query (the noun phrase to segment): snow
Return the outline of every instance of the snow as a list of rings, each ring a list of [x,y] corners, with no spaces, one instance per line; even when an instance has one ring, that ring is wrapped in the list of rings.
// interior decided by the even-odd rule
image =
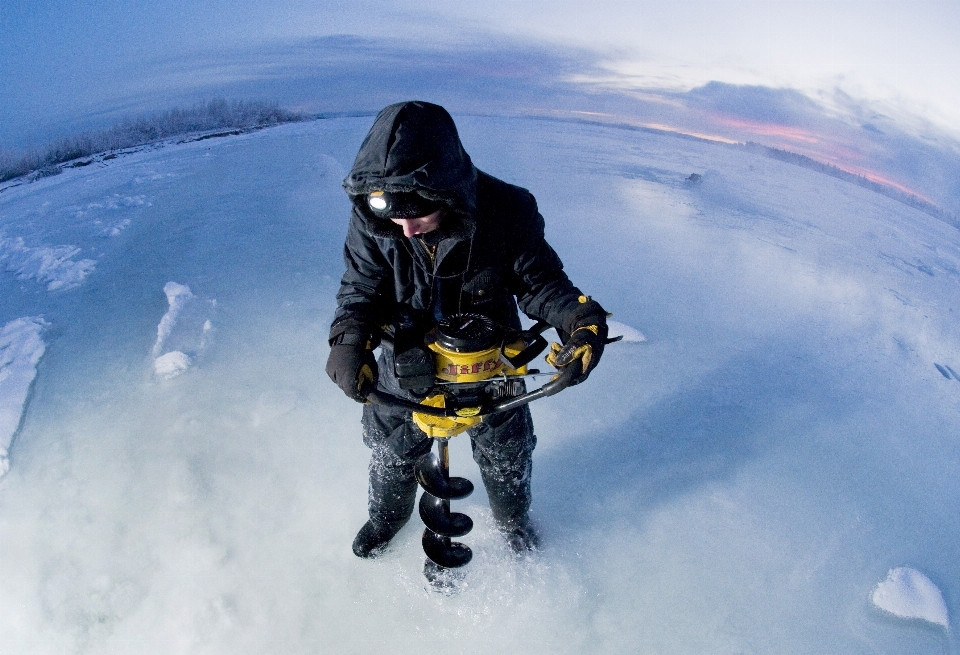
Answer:
[[[190,357],[183,352],[174,350],[158,357],[154,361],[154,370],[157,376],[163,379],[170,379],[180,374],[190,367],[192,361]]]
[[[40,335],[48,325],[41,317],[24,317],[9,322],[0,329],[0,477],[9,471],[9,459],[8,455],[12,440],[19,427],[31,385],[35,379],[37,365],[45,350],[45,344]]]
[[[27,280],[32,279],[46,284],[49,291],[72,289],[79,286],[94,269],[96,262],[90,259],[82,259],[75,262],[74,257],[80,253],[81,249],[71,245],[57,246],[43,246],[33,247],[27,246],[21,237],[11,238],[0,236],[0,263],[4,264],[7,271],[15,273],[18,279]]]
[[[949,636],[877,611],[870,594],[888,570],[907,562],[941,584],[946,613],[955,612],[960,566],[959,385],[936,368],[960,370],[960,234],[941,220],[840,180],[724,147],[664,135],[557,121],[457,115],[459,132],[478,167],[535,192],[549,238],[574,282],[614,314],[615,331],[643,344],[611,343],[589,381],[531,405],[539,443],[534,456],[532,513],[545,539],[542,554],[519,561],[509,555],[494,527],[467,439],[451,442],[451,470],[472,480],[479,490],[454,508],[473,517],[476,528],[462,540],[474,550],[463,593],[447,598],[423,590],[420,520],[415,516],[379,562],[360,561],[350,553],[350,541],[366,517],[367,457],[360,430],[361,406],[345,398],[323,374],[349,207],[340,184],[372,119],[357,116],[276,127],[252,134],[147,150],[8,189],[0,195],[0,228],[15,247],[81,249],[63,262],[96,259],[95,271],[65,293],[47,291],[50,280],[0,273],[0,324],[44,316],[49,344],[30,392],[13,404],[19,430],[0,490],[0,632],[4,651],[19,653],[523,652],[527,653],[956,652]],[[32,378],[42,342],[32,340],[17,370]],[[107,197],[145,200],[77,214]],[[104,228],[127,220],[119,235],[104,239]],[[39,339],[38,322],[14,333]],[[693,172],[704,175],[700,186],[684,183]]]
[[[918,619],[949,628],[948,611],[941,592],[933,582],[921,572],[908,567],[898,567],[890,570],[886,579],[877,585],[871,596],[872,602],[878,607],[899,617],[910,619]]]
[[[193,364],[193,359],[206,347],[208,334],[212,329],[212,324],[207,315],[215,306],[215,301],[206,301],[194,295],[188,286],[171,281],[164,285],[163,291],[167,298],[169,307],[157,326],[157,339],[153,349],[155,375],[163,379],[170,379],[184,372]]]
[[[646,336],[636,329],[620,322],[610,319],[608,322],[608,336],[612,338],[620,336],[624,337],[621,341],[629,343],[641,343],[647,340]]]

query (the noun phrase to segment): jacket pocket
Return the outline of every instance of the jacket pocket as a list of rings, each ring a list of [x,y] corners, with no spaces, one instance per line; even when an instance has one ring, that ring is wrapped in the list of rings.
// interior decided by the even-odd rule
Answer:
[[[471,278],[466,281],[462,287],[463,293],[473,306],[488,304],[492,299],[507,294],[502,278],[498,270],[494,268],[485,268],[480,270]]]

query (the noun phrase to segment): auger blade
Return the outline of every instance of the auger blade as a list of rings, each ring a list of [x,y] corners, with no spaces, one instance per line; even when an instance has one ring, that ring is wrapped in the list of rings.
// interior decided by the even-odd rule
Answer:
[[[421,539],[424,552],[429,559],[440,566],[446,568],[457,568],[466,565],[472,558],[472,552],[470,548],[460,542],[450,542],[449,538],[443,537],[426,528]]]
[[[425,492],[420,498],[419,507],[420,516],[426,526],[433,532],[445,537],[460,537],[466,535],[472,530],[473,522],[471,518],[465,514],[450,512],[448,508],[444,506],[444,500]]]
[[[437,454],[431,452],[419,459],[415,467],[416,478],[420,485],[430,494],[440,499],[453,500],[458,500],[468,497],[474,490],[473,483],[464,478],[454,477],[447,478],[441,466],[440,460]]]

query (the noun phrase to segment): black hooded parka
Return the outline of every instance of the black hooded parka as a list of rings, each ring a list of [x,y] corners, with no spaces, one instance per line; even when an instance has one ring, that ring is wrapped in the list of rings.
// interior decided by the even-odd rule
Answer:
[[[354,204],[344,250],[346,269],[337,298],[338,305],[331,331],[331,341],[346,331],[377,338],[383,326],[393,325],[399,315],[414,316],[428,329],[440,318],[462,312],[481,313],[508,327],[520,327],[517,306],[532,319],[543,319],[568,335],[584,316],[603,313],[597,303],[577,301],[581,294],[564,273],[562,262],[544,238],[544,223],[533,196],[526,190],[497,179],[477,169],[462,146],[455,124],[445,108],[425,102],[404,102],[385,107],[376,118],[343,185]],[[373,215],[365,203],[366,194],[376,190],[391,192],[414,192],[442,204],[444,211],[432,251],[420,237],[405,238],[399,226]]]

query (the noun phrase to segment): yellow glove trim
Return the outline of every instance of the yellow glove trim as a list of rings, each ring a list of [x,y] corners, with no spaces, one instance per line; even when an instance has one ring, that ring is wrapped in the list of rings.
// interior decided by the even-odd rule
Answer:
[[[551,344],[549,352],[545,355],[545,361],[550,365],[559,368],[556,362],[556,356],[563,347],[558,343],[555,342]]]
[[[580,359],[582,366],[582,373],[586,373],[589,369],[590,364],[592,357],[592,347],[589,345],[584,345],[577,348],[573,351],[573,355],[571,359],[571,364],[574,359]]]
[[[559,344],[555,342],[551,345],[550,352],[545,356],[545,361],[556,368],[561,368],[570,364],[578,358],[581,362],[583,374],[588,370],[592,357],[592,347],[586,344],[579,346],[572,351],[567,361],[563,363],[557,362],[557,356],[563,347]]]
[[[585,325],[587,326],[582,326],[574,330],[575,334],[577,331],[585,329],[591,331],[595,335],[599,336],[599,329],[597,325]]]
[[[365,363],[361,368],[358,374],[358,392],[364,385],[364,383],[373,383],[373,372],[370,366]]]

